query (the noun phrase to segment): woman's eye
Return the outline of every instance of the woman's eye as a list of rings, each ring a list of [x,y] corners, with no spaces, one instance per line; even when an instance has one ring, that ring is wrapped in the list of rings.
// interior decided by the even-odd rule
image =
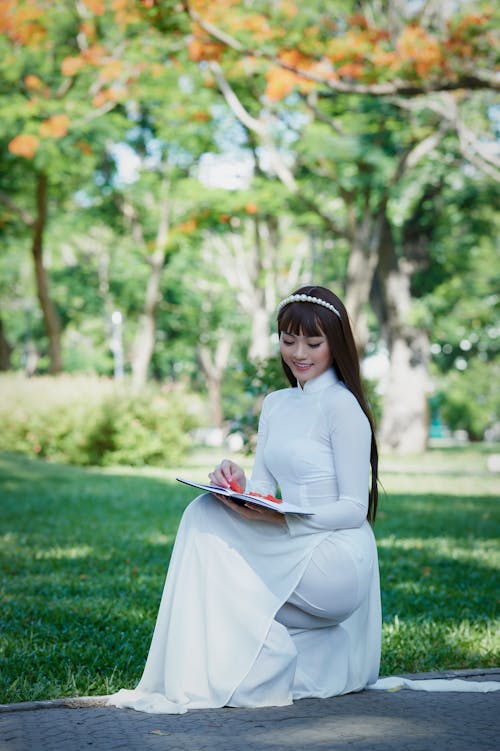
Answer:
[[[283,344],[290,346],[294,344],[293,340],[287,340],[283,339]]]
[[[312,343],[308,345],[310,346],[308,347],[312,348],[316,348],[320,347],[321,343]]]

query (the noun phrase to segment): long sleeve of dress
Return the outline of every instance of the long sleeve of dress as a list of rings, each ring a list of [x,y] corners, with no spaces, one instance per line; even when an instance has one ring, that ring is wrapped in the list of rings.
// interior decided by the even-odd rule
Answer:
[[[366,519],[368,508],[368,491],[371,441],[371,428],[355,397],[346,389],[336,391],[334,401],[327,413],[333,460],[338,489],[338,497],[318,509],[313,516],[305,517],[294,515],[287,515],[288,528],[292,536],[320,531],[360,527]]]

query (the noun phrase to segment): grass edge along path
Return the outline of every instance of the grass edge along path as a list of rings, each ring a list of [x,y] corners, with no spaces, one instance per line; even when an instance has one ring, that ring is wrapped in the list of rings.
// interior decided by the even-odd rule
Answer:
[[[211,452],[191,456],[186,466],[177,470],[84,469],[47,463],[15,455],[0,454],[0,574],[2,583],[0,703],[105,694],[135,683],[140,676],[151,637],[168,562],[180,516],[193,493],[173,479],[178,472],[202,480],[216,459]],[[499,478],[487,472],[482,448],[438,454],[432,452],[406,463],[382,462],[383,491],[375,530],[379,549],[384,619],[382,674],[497,667],[499,663],[498,588],[500,518],[495,490]]]

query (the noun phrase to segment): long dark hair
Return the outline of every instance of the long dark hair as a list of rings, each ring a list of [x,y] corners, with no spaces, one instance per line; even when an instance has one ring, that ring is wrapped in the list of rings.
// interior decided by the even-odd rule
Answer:
[[[307,336],[325,336],[333,359],[332,366],[337,376],[354,395],[371,426],[371,450],[370,454],[371,474],[371,486],[369,495],[368,519],[372,524],[375,520],[378,501],[378,451],[376,442],[374,421],[366,398],[361,378],[359,360],[347,312],[341,300],[330,290],[321,286],[304,286],[292,293],[306,295],[322,299],[334,307],[339,314],[319,304],[304,302],[291,302],[283,306],[278,313],[278,331]],[[290,369],[282,359],[283,369],[292,387],[297,387],[297,381]]]

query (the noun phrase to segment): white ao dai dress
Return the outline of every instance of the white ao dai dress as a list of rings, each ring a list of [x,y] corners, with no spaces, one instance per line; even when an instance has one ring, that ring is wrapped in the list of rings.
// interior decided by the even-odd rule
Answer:
[[[209,494],[198,497],[187,508],[180,523],[144,673],[135,690],[121,690],[109,699],[110,704],[155,713],[182,713],[191,708],[285,705],[304,697],[325,697],[360,690],[377,680],[381,645],[381,616],[378,563],[374,535],[367,520],[369,465],[371,428],[356,399],[338,379],[332,369],[301,386],[272,392],[263,402],[254,467],[247,490],[275,494],[278,486],[284,499],[316,513],[312,516],[286,515],[286,526],[244,519]]]

